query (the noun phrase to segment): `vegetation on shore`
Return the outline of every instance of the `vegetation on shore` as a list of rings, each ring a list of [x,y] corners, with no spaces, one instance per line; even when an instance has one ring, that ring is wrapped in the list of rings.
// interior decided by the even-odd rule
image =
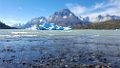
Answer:
[[[107,21],[103,22],[93,23],[86,25],[82,25],[84,26],[77,25],[77,27],[72,27],[75,29],[120,29],[120,20],[116,20],[114,21]]]

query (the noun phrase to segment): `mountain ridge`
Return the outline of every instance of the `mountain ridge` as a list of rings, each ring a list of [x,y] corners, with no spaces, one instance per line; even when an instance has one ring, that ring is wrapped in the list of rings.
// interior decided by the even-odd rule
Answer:
[[[0,29],[16,29],[13,27],[11,27],[0,21]]]
[[[29,28],[35,25],[40,25],[47,22],[49,23],[53,23],[60,26],[66,27],[70,27],[74,28],[78,27],[82,28],[84,26],[94,23],[99,23],[111,20],[112,21],[116,20],[120,20],[120,16],[112,15],[106,14],[108,15],[98,15],[94,17],[90,17],[90,16],[85,17],[77,16],[68,9],[64,9],[57,11],[52,14],[47,18],[43,16],[34,18],[29,21],[20,28]]]

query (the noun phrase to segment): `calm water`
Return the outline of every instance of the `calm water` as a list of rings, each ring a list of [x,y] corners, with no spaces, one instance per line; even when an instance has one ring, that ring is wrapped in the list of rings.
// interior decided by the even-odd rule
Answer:
[[[108,66],[111,68],[120,68],[120,30],[77,30],[59,31],[42,31],[24,30],[0,30],[0,68],[73,68],[87,68],[86,66],[92,64],[96,66],[101,65]]]

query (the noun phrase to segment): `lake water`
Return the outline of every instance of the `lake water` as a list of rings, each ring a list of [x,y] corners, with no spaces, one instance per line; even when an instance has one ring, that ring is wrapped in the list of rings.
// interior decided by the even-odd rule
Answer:
[[[50,31],[44,30],[46,31],[28,30],[0,30],[0,68],[88,68],[92,67],[93,68],[103,66],[107,68],[120,68],[120,30],[76,30],[58,31]]]

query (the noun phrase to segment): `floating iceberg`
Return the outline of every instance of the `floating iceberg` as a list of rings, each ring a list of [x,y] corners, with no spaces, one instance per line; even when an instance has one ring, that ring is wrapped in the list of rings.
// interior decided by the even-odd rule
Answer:
[[[37,30],[69,30],[73,29],[69,27],[65,27],[59,26],[53,23],[44,23],[40,25],[35,25],[29,28],[26,29]]]

